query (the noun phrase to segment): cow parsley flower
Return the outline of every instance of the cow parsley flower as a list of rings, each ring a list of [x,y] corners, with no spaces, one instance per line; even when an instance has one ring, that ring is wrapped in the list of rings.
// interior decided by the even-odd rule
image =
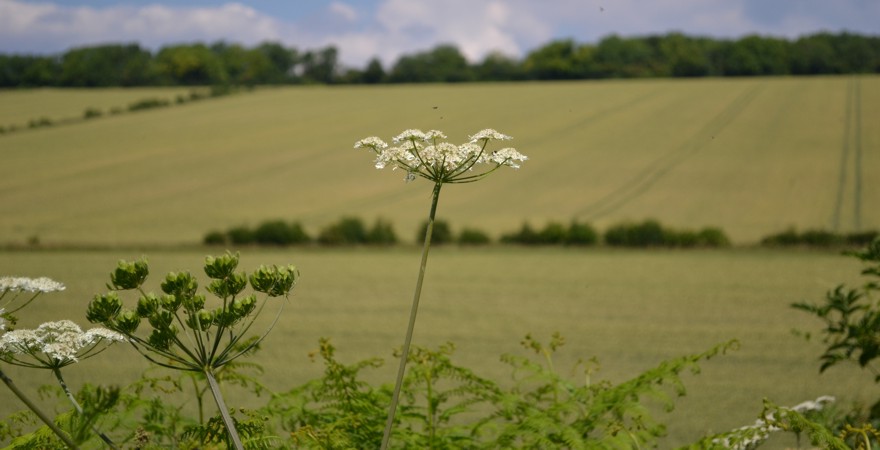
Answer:
[[[14,323],[15,321],[13,314],[26,306],[41,294],[66,290],[65,285],[61,283],[46,277],[35,278],[0,276],[0,308],[5,308],[13,303],[23,294],[26,299],[19,305],[3,313],[7,319]]]
[[[0,336],[0,358],[8,363],[27,367],[56,369],[72,364],[101,352],[113,343],[124,341],[125,337],[121,334],[111,330],[102,328],[94,328],[84,332],[78,325],[68,319],[55,322],[47,322],[34,329],[20,329],[7,332]]]
[[[35,278],[19,277],[2,277],[0,280],[0,295],[4,295],[9,292],[49,293],[47,292],[63,291],[66,285],[46,277]]]
[[[392,170],[400,168],[406,172],[405,180],[409,182],[420,176],[434,183],[432,199],[425,235],[420,269],[413,300],[397,378],[394,389],[382,441],[381,450],[388,447],[413,333],[436,213],[441,187],[447,183],[468,183],[478,181],[504,165],[517,169],[527,157],[512,148],[503,148],[499,150],[486,150],[490,142],[509,140],[513,138],[492,129],[484,129],[470,136],[467,142],[459,145],[448,142],[446,134],[438,130],[423,131],[416,129],[407,129],[392,138],[393,146],[374,136],[357,141],[353,147],[369,149],[376,155],[375,166],[379,170],[391,165]]]
[[[4,315],[4,311],[6,311],[2,308],[0,308],[0,332],[5,331],[6,327],[7,320]]]
[[[379,170],[391,165],[392,169],[400,168],[407,172],[407,182],[417,176],[439,183],[463,183],[477,181],[502,166],[517,168],[528,158],[511,147],[489,152],[486,148],[490,142],[513,139],[493,129],[484,129],[469,137],[469,141],[458,146],[446,141],[448,135],[438,130],[430,130],[426,132],[416,129],[409,129],[392,138],[394,146],[390,146],[383,140],[375,136],[366,138],[356,142],[354,148],[367,148],[376,154],[375,167]],[[474,174],[475,166],[485,164],[491,166]]]

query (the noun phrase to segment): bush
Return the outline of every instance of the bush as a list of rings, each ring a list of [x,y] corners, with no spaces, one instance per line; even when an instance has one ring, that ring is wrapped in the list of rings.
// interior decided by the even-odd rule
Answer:
[[[282,220],[274,220],[261,223],[254,231],[254,239],[256,243],[264,245],[276,245],[280,246],[307,243],[311,240],[300,224],[296,222],[288,224]]]
[[[580,246],[586,246],[595,245],[599,240],[599,235],[593,227],[588,224],[572,221],[569,225],[565,241],[565,245]]]
[[[128,110],[132,112],[142,110],[169,106],[170,102],[164,99],[153,98],[149,98],[140,100],[129,105]]]
[[[707,227],[700,231],[697,235],[699,245],[710,247],[726,247],[731,245],[731,243],[724,231],[719,228],[711,227]]]
[[[795,246],[799,245],[811,247],[863,246],[870,244],[878,235],[878,231],[869,231],[857,232],[846,234],[841,234],[823,230],[809,230],[799,233],[793,228],[789,228],[788,230],[775,234],[764,237],[761,241],[761,244],[767,246]]]
[[[457,241],[460,245],[484,245],[489,244],[491,240],[488,234],[480,230],[469,228],[464,228],[459,234]]]
[[[360,218],[346,217],[337,222],[324,228],[320,233],[318,238],[318,242],[325,245],[343,245],[362,244],[367,242],[367,233],[364,225]]]
[[[91,119],[100,117],[104,114],[103,113],[100,109],[90,107],[85,110],[83,116],[84,119]]]
[[[48,127],[53,125],[53,122],[49,118],[45,117],[41,117],[39,118],[30,120],[28,124],[29,128],[35,128]]]
[[[662,226],[656,220],[647,220],[639,224],[625,223],[616,225],[608,229],[605,234],[605,242],[609,245],[616,246],[639,247],[662,246],[668,244],[670,237],[666,235]]]
[[[246,245],[253,244],[255,240],[254,232],[250,228],[243,226],[238,226],[231,229],[227,231],[227,235],[230,242],[234,244],[241,245]]]
[[[708,227],[698,232],[687,230],[676,230],[664,227],[658,222],[654,220],[647,220],[641,223],[624,223],[616,225],[608,229],[605,234],[605,242],[612,246],[637,247],[684,247],[688,248],[695,247],[721,247],[730,245],[730,241],[720,228]]]
[[[514,233],[506,234],[502,235],[501,240],[502,243],[508,243],[530,245],[537,245],[540,241],[539,234],[531,227],[529,223],[524,222],[519,231]]]
[[[555,245],[564,243],[567,239],[567,231],[566,227],[559,223],[554,222],[550,222],[539,232],[537,237],[538,239],[537,243],[543,245]]]
[[[392,245],[397,243],[398,241],[396,234],[391,223],[380,218],[376,220],[373,226],[366,235],[366,242],[370,244],[379,245]]]
[[[216,231],[211,231],[206,234],[203,239],[203,243],[206,245],[224,245],[228,243],[227,234],[223,232],[214,230]]]
[[[453,242],[453,236],[449,223],[443,220],[435,220],[431,240],[431,245],[441,245]],[[419,244],[423,244],[425,235],[426,235],[428,222],[424,221],[417,231],[415,243]]]

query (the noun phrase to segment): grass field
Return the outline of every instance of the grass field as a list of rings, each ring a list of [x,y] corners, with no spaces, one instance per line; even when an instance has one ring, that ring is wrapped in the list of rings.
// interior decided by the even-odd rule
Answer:
[[[501,382],[511,374],[498,359],[501,353],[525,353],[517,344],[526,332],[543,339],[558,330],[567,340],[555,363],[566,375],[577,359],[598,356],[602,368],[597,376],[619,382],[667,359],[704,350],[734,337],[742,342],[739,351],[702,363],[702,374],[684,376],[689,395],[679,400],[675,411],[667,417],[670,435],[661,448],[687,443],[710,431],[722,431],[754,422],[764,397],[784,406],[825,395],[837,395],[842,406],[852,401],[874,401],[878,393],[870,374],[853,367],[835,368],[820,376],[817,361],[822,347],[792,335],[791,329],[818,331],[818,321],[787,306],[794,301],[820,301],[826,291],[839,283],[858,283],[859,262],[833,253],[747,249],[716,251],[584,251],[511,249],[469,250],[449,248],[432,253],[415,338],[416,345],[436,345],[450,340],[458,346],[456,361]],[[388,364],[374,373],[373,381],[391,382],[395,367],[390,350],[401,345],[419,254],[414,250],[282,250],[244,252],[241,268],[249,270],[261,263],[297,263],[303,278],[276,329],[271,333],[258,359],[268,370],[264,380],[277,391],[319,375],[321,366],[310,362],[307,353],[317,347],[318,337],[332,337],[341,359],[350,362],[372,356],[384,356]],[[89,299],[101,290],[118,258],[135,259],[140,252],[0,252],[0,273],[52,277],[68,284],[66,292],[44,296],[23,315],[23,326],[34,326],[44,321],[70,317],[85,326],[84,311]],[[67,370],[74,386],[86,380],[121,384],[136,378],[145,365],[130,349],[121,346]],[[150,289],[158,290],[158,278],[168,270],[199,269],[204,253],[197,251],[149,253],[153,276]],[[50,381],[50,375],[14,370],[15,379],[28,386]],[[11,394],[0,389],[0,413],[9,409]],[[778,446],[793,445],[793,438],[778,442]]]
[[[207,231],[279,218],[300,221],[313,233],[344,215],[356,215],[368,221],[380,216],[392,221],[401,237],[409,241],[427,212],[430,189],[424,182],[404,184],[402,173],[376,173],[369,153],[352,149],[354,141],[373,134],[387,139],[406,128],[438,128],[459,139],[487,126],[515,136],[511,144],[531,158],[521,170],[502,172],[475,186],[450,186],[442,194],[439,214],[456,228],[471,225],[496,235],[517,229],[525,219],[539,226],[550,220],[581,219],[602,228],[622,220],[654,218],[674,227],[720,226],[738,243],[750,243],[791,226],[848,231],[880,227],[880,211],[866,206],[880,203],[880,190],[865,174],[880,173],[880,128],[869,124],[880,123],[880,76],[846,77],[620,81],[552,83],[267,88],[227,98],[0,136],[4,164],[0,168],[0,242],[23,243],[34,237],[44,244],[196,243]],[[55,116],[55,108],[77,109],[119,101],[120,90],[95,91],[74,101],[67,91],[0,91],[6,121],[25,121],[35,115]]]

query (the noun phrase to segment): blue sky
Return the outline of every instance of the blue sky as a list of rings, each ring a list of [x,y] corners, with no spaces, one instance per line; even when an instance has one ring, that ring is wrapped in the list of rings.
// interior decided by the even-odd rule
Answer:
[[[361,68],[371,57],[378,57],[388,66],[401,55],[429,49],[440,43],[453,43],[473,62],[494,50],[517,58],[555,38],[571,38],[581,42],[596,42],[602,37],[614,33],[627,36],[674,31],[723,38],[734,38],[753,33],[791,38],[820,31],[880,34],[880,0],[432,0],[239,0],[235,1],[109,0],[0,0],[0,53],[58,54],[72,47],[104,43],[135,42],[153,50],[172,43],[228,41],[249,46],[269,40],[306,50],[332,44],[338,46],[343,64]]]

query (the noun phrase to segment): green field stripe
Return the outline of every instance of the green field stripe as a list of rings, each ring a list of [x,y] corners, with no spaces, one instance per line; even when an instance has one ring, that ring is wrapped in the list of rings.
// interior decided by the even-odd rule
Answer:
[[[738,96],[720,113],[707,122],[702,128],[682,144],[666,154],[662,155],[633,178],[610,193],[576,212],[575,217],[588,221],[598,219],[614,212],[645,193],[673,169],[705,147],[706,142],[721,134],[726,127],[747,108],[762,89],[762,85],[755,85]]]

